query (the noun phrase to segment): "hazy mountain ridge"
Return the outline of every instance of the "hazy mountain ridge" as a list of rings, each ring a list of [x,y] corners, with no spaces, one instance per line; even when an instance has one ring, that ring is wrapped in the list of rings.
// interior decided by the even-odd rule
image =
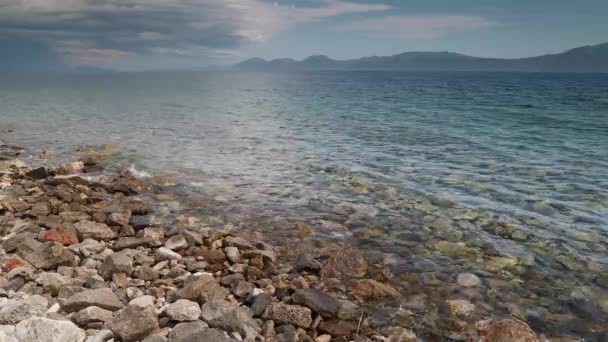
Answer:
[[[579,47],[560,53],[533,57],[512,59],[475,57],[453,52],[407,52],[389,56],[374,56],[348,60],[335,60],[323,55],[314,55],[299,61],[287,58],[270,60],[255,58],[238,63],[234,67],[239,69],[254,70],[434,70],[457,71],[524,71],[533,72],[537,71],[548,72],[608,72],[608,42],[596,45]]]

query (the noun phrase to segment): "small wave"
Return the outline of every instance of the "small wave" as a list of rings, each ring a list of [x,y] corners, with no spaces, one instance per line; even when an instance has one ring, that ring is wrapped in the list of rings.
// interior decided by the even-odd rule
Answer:
[[[152,176],[152,174],[150,172],[139,170],[132,164],[128,170],[131,174],[137,178],[151,178]]]

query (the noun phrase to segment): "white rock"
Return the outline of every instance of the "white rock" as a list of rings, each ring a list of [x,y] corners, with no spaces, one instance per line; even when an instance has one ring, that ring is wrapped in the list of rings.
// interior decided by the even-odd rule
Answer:
[[[226,255],[229,260],[234,264],[234,263],[238,263],[240,259],[240,255],[239,251],[237,247],[226,247],[225,250]]]
[[[167,306],[166,311],[167,317],[174,321],[195,321],[200,317],[201,313],[201,309],[198,303],[185,299],[181,299]]]
[[[80,329],[73,323],[69,321],[62,321],[39,317],[32,317],[17,324],[15,331],[15,335],[19,342],[83,342],[86,336],[84,331]]]
[[[139,307],[144,308],[148,306],[154,306],[155,302],[155,297],[150,295],[145,295],[134,299],[129,302],[129,305],[134,305]]]
[[[155,253],[155,257],[157,261],[176,260],[180,260],[182,259],[181,255],[165,247],[161,247],[157,249]]]

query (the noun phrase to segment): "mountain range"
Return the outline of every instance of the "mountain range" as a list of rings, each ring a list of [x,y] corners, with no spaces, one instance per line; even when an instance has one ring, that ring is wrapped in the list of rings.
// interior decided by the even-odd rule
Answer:
[[[533,72],[608,72],[608,42],[596,45],[579,47],[556,54],[550,54],[533,57],[512,59],[475,57],[453,52],[407,52],[390,56],[376,56],[347,60],[335,60],[323,55],[314,55],[299,61],[287,58],[270,60],[258,58],[249,59],[235,65],[234,68],[246,70],[394,70],[459,71],[510,71]]]

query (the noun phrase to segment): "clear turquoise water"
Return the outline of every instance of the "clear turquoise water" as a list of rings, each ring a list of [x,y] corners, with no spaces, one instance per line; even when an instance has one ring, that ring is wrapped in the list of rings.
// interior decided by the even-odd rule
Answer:
[[[534,256],[533,266],[507,272],[525,280],[531,270],[543,276],[550,295],[525,286],[513,289],[524,313],[536,305],[554,305],[558,310],[585,319],[570,301],[590,300],[599,316],[586,322],[600,322],[608,310],[608,297],[602,279],[608,256],[608,75],[473,73],[311,72],[305,73],[250,73],[229,71],[186,73],[126,73],[101,75],[7,76],[0,78],[0,139],[29,147],[33,151],[46,149],[68,158],[79,145],[112,142],[126,146],[126,154],[116,163],[153,174],[171,174],[179,181],[174,191],[213,197],[225,211],[217,214],[232,222],[253,216],[305,220],[311,223],[319,236],[352,240],[355,244],[393,259],[396,271],[418,272],[425,267],[449,276],[464,269],[486,273],[487,260],[493,256]],[[464,242],[483,249],[483,259],[463,262],[461,257],[433,248],[436,241]],[[542,326],[588,337],[590,327],[580,328],[576,320],[551,324],[544,317]],[[528,237],[508,238],[492,233],[491,227],[501,223]],[[538,298],[554,298],[539,304]]]

